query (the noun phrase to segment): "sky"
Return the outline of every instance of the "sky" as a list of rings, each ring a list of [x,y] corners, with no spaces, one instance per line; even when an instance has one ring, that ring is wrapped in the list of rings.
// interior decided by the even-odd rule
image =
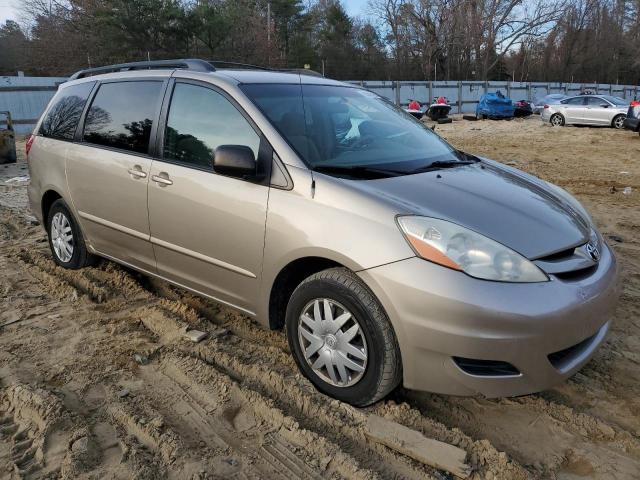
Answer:
[[[354,16],[364,14],[367,9],[368,0],[342,0],[342,3],[345,8],[347,12],[350,16]],[[0,0],[0,2],[6,1],[8,0]]]
[[[17,3],[13,0],[0,0],[0,24],[4,24],[7,19],[16,20],[17,18],[17,10],[15,6]]]
[[[19,0],[0,0],[0,24],[4,24],[6,20],[10,19],[13,20],[17,20],[18,14],[16,5],[18,4]],[[348,14],[351,16],[359,15],[365,13],[367,6],[368,0],[341,0]]]

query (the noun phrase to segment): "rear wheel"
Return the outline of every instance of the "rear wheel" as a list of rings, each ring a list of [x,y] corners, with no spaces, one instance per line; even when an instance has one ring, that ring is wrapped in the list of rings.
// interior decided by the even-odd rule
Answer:
[[[564,126],[565,122],[564,118],[561,114],[557,113],[551,116],[550,120],[550,124],[553,126]]]
[[[81,232],[79,226],[63,199],[58,199],[52,205],[49,211],[47,223],[47,230],[49,239],[49,243],[53,256],[55,262],[62,267],[70,269],[76,269],[95,264],[97,258],[88,252]]]
[[[617,129],[621,129],[624,127],[624,123],[626,116],[621,114],[622,115],[617,115],[612,121],[612,127]]]
[[[350,270],[343,268],[332,268],[310,276],[298,286],[290,298],[286,315],[286,327],[289,346],[301,371],[320,391],[340,400],[359,406],[366,406],[382,398],[400,383],[402,372],[399,348],[395,334],[383,309],[368,287]]]

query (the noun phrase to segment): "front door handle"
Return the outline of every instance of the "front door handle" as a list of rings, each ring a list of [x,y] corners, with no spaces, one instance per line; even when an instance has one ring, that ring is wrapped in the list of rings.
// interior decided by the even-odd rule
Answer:
[[[168,186],[173,184],[173,181],[171,180],[166,172],[162,172],[158,175],[154,175],[150,178],[155,182],[161,187]]]
[[[145,178],[147,177],[147,173],[145,173],[142,169],[140,165],[135,165],[133,168],[128,170],[128,172],[134,179],[141,178]]]

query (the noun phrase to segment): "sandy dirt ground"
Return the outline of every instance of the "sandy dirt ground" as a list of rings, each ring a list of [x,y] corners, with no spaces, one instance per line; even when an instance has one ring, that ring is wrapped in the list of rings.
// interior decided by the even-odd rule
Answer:
[[[459,120],[436,130],[457,147],[513,165],[566,188],[586,205],[623,266],[624,292],[606,343],[580,373],[559,388],[534,395],[507,399],[461,398],[399,390],[372,407],[359,410],[321,395],[297,372],[283,333],[265,331],[245,317],[212,302],[105,261],[95,268],[69,272],[54,265],[42,229],[28,213],[23,142],[19,144],[20,160],[16,165],[0,166],[0,466],[0,478],[190,478],[289,479],[294,478],[401,479],[454,479],[450,473],[431,467],[375,442],[367,433],[367,422],[374,414],[464,450],[474,479],[640,479],[640,139],[637,134],[607,129],[543,126],[538,118],[505,122]],[[182,338],[187,328],[210,332],[210,338],[197,344]]]

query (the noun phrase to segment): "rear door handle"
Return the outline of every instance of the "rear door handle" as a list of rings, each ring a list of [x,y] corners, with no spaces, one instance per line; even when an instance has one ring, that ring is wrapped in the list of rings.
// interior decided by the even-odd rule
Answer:
[[[128,172],[134,179],[139,178],[145,178],[147,177],[147,173],[145,173],[142,169],[140,165],[135,165],[133,168],[128,170]]]
[[[172,185],[173,181],[169,179],[168,174],[164,172],[162,172],[158,175],[154,175],[150,178],[161,187]]]

